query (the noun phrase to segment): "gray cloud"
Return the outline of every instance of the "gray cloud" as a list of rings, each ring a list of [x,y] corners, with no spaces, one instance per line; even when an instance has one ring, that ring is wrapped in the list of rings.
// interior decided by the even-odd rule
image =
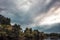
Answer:
[[[0,14],[4,15],[5,16],[11,18],[12,22],[13,23],[17,23],[25,26],[33,24],[36,24],[34,22],[34,18],[41,15],[42,14],[49,11],[49,9],[53,7],[56,2],[60,2],[60,0],[31,0],[32,1],[32,5],[30,7],[28,11],[23,11],[26,9],[23,10],[17,7],[18,5],[19,4],[20,5],[24,5],[24,3],[22,3],[22,4],[17,2],[20,0],[0,0],[0,7],[1,9],[0,10]],[[19,2],[21,2],[25,1],[23,0],[21,1]],[[5,10],[1,10],[2,9],[6,9]],[[20,7],[22,7],[22,6],[18,6]],[[29,0],[28,0],[28,1],[29,1]]]
[[[53,0],[47,5],[46,10],[47,11],[51,8],[55,6],[53,5],[57,3],[60,2],[60,0]]]

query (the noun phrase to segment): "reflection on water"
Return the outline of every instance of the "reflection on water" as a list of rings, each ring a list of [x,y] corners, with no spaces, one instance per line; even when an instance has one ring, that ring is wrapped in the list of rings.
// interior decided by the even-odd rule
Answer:
[[[60,40],[60,39],[43,39],[46,40]]]
[[[48,37],[45,39],[43,40],[60,40],[60,38],[56,37],[57,38],[53,37]]]

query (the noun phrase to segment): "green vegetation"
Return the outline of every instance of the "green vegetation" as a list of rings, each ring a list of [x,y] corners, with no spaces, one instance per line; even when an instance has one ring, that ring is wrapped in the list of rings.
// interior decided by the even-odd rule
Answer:
[[[23,33],[21,26],[16,24],[12,25],[9,23],[11,22],[10,18],[7,18],[1,15],[0,16],[0,40],[41,40],[45,39],[49,37],[54,38],[60,38],[60,34],[55,33],[47,34],[43,32],[39,32],[38,30],[32,30],[32,28],[26,28]]]

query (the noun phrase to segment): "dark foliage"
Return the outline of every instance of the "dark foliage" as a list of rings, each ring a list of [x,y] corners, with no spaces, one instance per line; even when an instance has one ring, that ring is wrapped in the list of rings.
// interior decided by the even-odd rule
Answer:
[[[0,16],[0,24],[3,24],[10,25],[10,20],[11,22],[10,18],[7,18],[1,15]]]

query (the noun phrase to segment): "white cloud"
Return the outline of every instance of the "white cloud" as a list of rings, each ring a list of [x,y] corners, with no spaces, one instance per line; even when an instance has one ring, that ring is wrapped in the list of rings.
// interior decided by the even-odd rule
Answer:
[[[45,17],[41,19],[43,20],[41,21],[40,22],[41,25],[49,24],[60,23],[60,8],[56,9],[53,13],[52,11],[54,10],[49,11],[46,15],[45,13]],[[48,15],[47,16],[47,14],[48,14]]]

